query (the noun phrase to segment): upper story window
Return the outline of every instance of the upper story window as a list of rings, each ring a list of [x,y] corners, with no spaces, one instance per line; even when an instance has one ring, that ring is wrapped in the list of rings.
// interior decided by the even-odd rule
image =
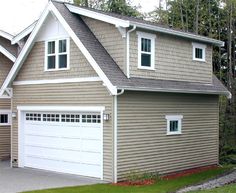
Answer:
[[[192,43],[193,47],[193,60],[197,61],[201,61],[204,62],[205,60],[206,45],[196,43]]]
[[[142,32],[137,32],[138,38],[138,68],[143,69],[147,69],[154,70],[155,68],[155,39],[156,35]]]
[[[46,42],[46,44],[45,49],[46,47],[45,54],[46,54],[45,59],[45,70],[47,71],[56,70],[60,70],[69,69],[69,40],[68,38],[66,39],[61,39],[49,41]]]
[[[182,124],[182,120],[183,116],[181,115],[166,115],[166,117],[165,117],[167,121],[167,135],[177,134],[181,134]]]
[[[9,110],[0,110],[0,126],[11,125],[11,111]]]

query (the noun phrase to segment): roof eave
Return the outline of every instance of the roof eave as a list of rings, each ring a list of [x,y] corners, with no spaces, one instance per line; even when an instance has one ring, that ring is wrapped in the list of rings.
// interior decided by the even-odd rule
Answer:
[[[13,39],[13,35],[10,34],[2,30],[0,30],[0,36],[1,36],[11,41]]]
[[[160,88],[155,88],[139,87],[118,87],[118,90],[124,90],[135,91],[139,91],[156,92],[164,92],[175,93],[179,93],[196,94],[200,94],[217,95],[225,95],[229,100],[232,96],[232,94],[228,91],[204,91],[191,89],[187,90],[183,89],[176,89]]]
[[[131,25],[141,28],[155,31],[168,34],[177,36],[187,38],[198,41],[202,41],[203,42],[212,44],[218,46],[224,46],[224,42],[219,40],[214,39],[202,36],[188,33],[171,29],[161,27],[157,26],[150,25],[148,24],[144,24],[137,22],[130,22],[130,26]]]

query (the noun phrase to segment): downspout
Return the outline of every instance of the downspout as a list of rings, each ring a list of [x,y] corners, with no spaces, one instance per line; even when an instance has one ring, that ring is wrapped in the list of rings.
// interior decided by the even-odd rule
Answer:
[[[118,138],[117,133],[118,132],[117,125],[117,109],[118,111],[117,106],[117,96],[119,96],[123,94],[124,93],[124,89],[123,89],[118,93],[116,94],[118,95],[114,95],[114,175],[113,179],[114,183],[117,183],[117,136]]]
[[[126,49],[127,53],[126,56],[127,58],[126,57],[127,62],[126,60],[127,65],[126,66],[126,70],[127,78],[130,78],[130,33],[136,29],[136,25],[134,25],[133,28],[128,31],[127,32],[127,39],[126,43],[127,45],[126,44],[127,51]]]

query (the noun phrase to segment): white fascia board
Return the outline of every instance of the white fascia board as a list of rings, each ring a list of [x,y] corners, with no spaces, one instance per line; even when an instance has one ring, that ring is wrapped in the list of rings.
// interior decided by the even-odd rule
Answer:
[[[5,38],[11,41],[13,39],[13,35],[10,34],[4,31],[0,30],[0,36]]]
[[[16,57],[13,55],[7,50],[2,46],[0,44],[0,52],[4,55],[14,63],[16,61]]]
[[[32,32],[37,23],[37,21],[36,21],[33,23],[18,34],[14,37],[13,38],[11,42],[11,44],[15,44],[25,37],[26,36]]]
[[[67,8],[71,11],[70,12],[81,15],[95,19],[112,24],[116,26],[122,27],[126,28],[130,26],[130,25],[129,21],[125,20],[124,20],[117,18],[104,14],[93,11],[86,9],[81,8],[76,6],[74,6],[70,4],[66,4]]]
[[[105,107],[103,106],[44,106],[40,105],[42,106],[17,106],[17,110],[24,111],[36,111],[47,112],[51,111],[60,112],[100,112],[105,111]]]
[[[14,64],[4,82],[1,88],[0,92],[0,96],[3,95],[3,94],[5,90],[16,75],[16,74],[29,52],[31,47],[33,46],[33,43],[38,32],[43,24],[43,23],[47,16],[49,12],[49,8],[52,3],[50,1],[47,7],[43,12],[40,18],[32,32],[26,43],[16,60]]]
[[[159,32],[173,35],[181,37],[188,38],[194,40],[196,40],[212,44],[219,46],[224,46],[224,42],[219,40],[214,39],[202,36],[189,33],[179,31],[175,30],[152,25],[139,23],[137,22],[130,22],[131,25],[134,25],[140,28],[147,29]]]
[[[77,46],[94,69],[98,75],[102,80],[112,95],[116,95],[117,93],[117,91],[116,87],[112,85],[112,84],[105,74],[99,66],[92,56],[88,51],[81,41],[78,37],[70,27],[62,16],[56,8],[52,5],[50,7],[52,11],[61,23],[62,25],[71,37]]]

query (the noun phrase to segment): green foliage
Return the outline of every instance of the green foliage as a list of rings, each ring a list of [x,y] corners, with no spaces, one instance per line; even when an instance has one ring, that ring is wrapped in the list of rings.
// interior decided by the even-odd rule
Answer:
[[[157,172],[147,172],[135,171],[131,171],[125,176],[127,177],[125,177],[128,182],[134,182],[146,180],[155,180],[155,181],[159,179],[159,173]]]
[[[117,186],[109,184],[101,184],[84,186],[72,187],[62,188],[47,190],[32,191],[27,193],[161,193],[174,192],[179,189],[186,186],[194,184],[199,183],[217,176],[218,175],[220,175],[229,170],[229,168],[220,168],[216,169],[202,172],[173,180],[158,180],[156,184],[144,186]]]

